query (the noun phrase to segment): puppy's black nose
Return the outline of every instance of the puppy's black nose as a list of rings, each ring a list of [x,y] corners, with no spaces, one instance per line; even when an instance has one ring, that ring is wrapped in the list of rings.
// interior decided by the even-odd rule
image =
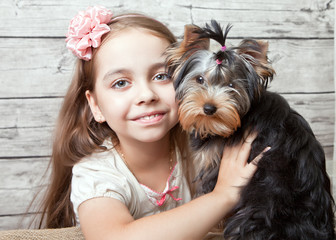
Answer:
[[[216,111],[217,109],[214,105],[210,104],[206,103],[208,104],[206,104],[203,106],[203,110],[206,115],[213,115]]]

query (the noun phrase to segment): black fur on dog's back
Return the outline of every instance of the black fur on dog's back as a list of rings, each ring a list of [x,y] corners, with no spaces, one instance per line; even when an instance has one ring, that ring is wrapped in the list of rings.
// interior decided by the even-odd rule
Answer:
[[[265,153],[258,164],[258,168],[248,185],[242,188],[240,201],[225,222],[224,238],[232,240],[246,240],[250,239],[259,240],[293,240],[297,239],[304,240],[308,239],[329,240],[334,239],[334,215],[333,208],[334,204],[330,189],[330,181],[326,172],[324,152],[305,119],[291,108],[283,97],[275,93],[265,91],[259,101],[253,103],[250,110],[242,120],[242,127],[231,137],[227,139],[226,145],[232,145],[240,141],[243,137],[243,132],[251,130],[255,131],[259,134],[252,144],[250,161],[268,146],[272,146],[270,150]],[[212,182],[209,178],[202,182]]]

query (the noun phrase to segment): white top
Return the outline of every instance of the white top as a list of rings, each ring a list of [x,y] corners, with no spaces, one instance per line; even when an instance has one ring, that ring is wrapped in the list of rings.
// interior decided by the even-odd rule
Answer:
[[[73,172],[71,187],[71,199],[76,217],[77,224],[79,224],[78,212],[78,208],[80,204],[87,200],[98,197],[108,197],[116,199],[120,201],[126,205],[134,219],[138,219],[145,216],[151,215],[171,209],[181,205],[191,200],[190,190],[182,170],[181,156],[179,151],[176,151],[176,158],[177,162],[170,175],[167,181],[166,187],[163,192],[155,192],[148,187],[138,182],[136,178],[128,168],[118,153],[113,147],[110,141],[103,144],[110,150],[102,152],[94,153],[84,158],[73,167],[72,174]]]

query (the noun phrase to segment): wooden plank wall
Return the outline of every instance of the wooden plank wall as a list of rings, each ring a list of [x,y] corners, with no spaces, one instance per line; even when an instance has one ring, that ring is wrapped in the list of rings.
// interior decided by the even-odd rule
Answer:
[[[245,37],[268,40],[270,44],[269,56],[273,61],[277,75],[271,86],[272,90],[282,93],[297,110],[308,120],[326,152],[328,171],[335,183],[336,179],[336,165],[333,158],[335,106],[334,75],[334,0],[216,0],[172,0],[168,1],[152,0],[104,0],[91,1],[87,0],[1,0],[0,5],[0,133],[0,229],[25,228],[33,212],[18,224],[36,191],[45,183],[41,179],[49,160],[53,128],[58,111],[72,74],[74,58],[65,48],[64,37],[70,19],[79,11],[90,5],[99,4],[111,9],[117,14],[125,12],[141,12],[157,18],[167,24],[177,36],[182,36],[184,24],[194,23],[202,26],[213,18],[218,20],[224,25],[231,22],[234,26],[229,35],[229,44],[235,44]]]

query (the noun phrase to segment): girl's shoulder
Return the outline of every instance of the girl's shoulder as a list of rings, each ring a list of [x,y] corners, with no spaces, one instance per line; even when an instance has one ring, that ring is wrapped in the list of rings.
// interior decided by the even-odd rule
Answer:
[[[122,202],[127,206],[131,208],[133,204],[131,196],[134,195],[134,187],[136,183],[131,174],[123,163],[120,157],[112,146],[107,148],[106,151],[95,152],[88,156],[84,157],[81,161],[74,165],[72,170],[71,193],[71,201],[73,205],[76,216],[76,220],[78,223],[78,214],[77,207],[83,202],[96,197],[108,197],[116,199]]]
[[[74,170],[82,168],[86,168],[94,170],[103,170],[101,169],[105,167],[108,169],[113,169],[118,165],[120,164],[120,158],[115,150],[113,145],[110,140],[105,140],[103,144],[101,145],[105,147],[105,150],[98,150],[89,155],[82,158],[79,162],[75,164],[73,168]]]

